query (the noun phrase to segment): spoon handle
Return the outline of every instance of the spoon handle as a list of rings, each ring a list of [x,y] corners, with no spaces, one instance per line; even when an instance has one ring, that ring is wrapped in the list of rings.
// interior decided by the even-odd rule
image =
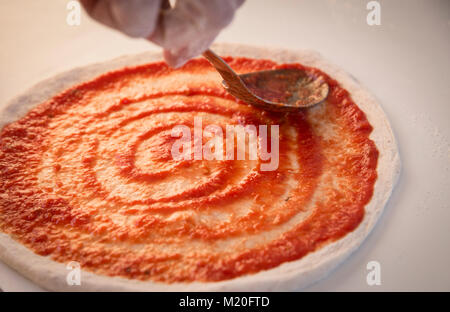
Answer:
[[[258,98],[249,91],[242,80],[232,68],[219,56],[209,49],[202,54],[216,69],[219,73],[223,79],[225,83],[224,87],[229,93],[238,98],[248,103],[260,104],[264,102]]]
[[[203,54],[203,55],[216,69],[222,77],[227,83],[231,82],[235,82],[242,83],[242,82],[240,78],[228,64],[219,56],[215,53],[209,49],[207,49]]]

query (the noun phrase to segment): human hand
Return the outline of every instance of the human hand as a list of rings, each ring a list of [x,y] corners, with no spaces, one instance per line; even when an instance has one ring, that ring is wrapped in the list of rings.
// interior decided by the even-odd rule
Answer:
[[[143,37],[155,43],[164,49],[164,58],[171,67],[180,67],[190,59],[199,55],[209,47],[220,32],[224,28],[232,21],[235,12],[245,0],[177,0],[175,7],[170,8],[167,0],[80,0],[84,7],[90,16],[104,24],[120,31],[132,37]]]

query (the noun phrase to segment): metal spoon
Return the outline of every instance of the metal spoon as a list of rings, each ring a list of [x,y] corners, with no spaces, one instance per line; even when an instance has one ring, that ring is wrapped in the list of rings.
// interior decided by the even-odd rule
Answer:
[[[212,51],[208,49],[202,54],[217,70],[224,80],[222,84],[229,93],[245,102],[267,110],[276,111],[293,111],[312,106],[321,102],[326,99],[329,89],[328,84],[324,81],[323,77],[312,74],[305,71],[293,68],[285,69],[260,71],[238,75],[223,59]]]

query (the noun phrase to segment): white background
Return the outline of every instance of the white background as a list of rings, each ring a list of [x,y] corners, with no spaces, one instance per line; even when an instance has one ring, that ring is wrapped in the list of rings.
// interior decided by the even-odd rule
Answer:
[[[357,78],[378,97],[390,120],[399,144],[403,168],[399,182],[378,224],[363,245],[328,277],[307,290],[344,291],[450,290],[450,207],[449,203],[450,149],[450,102],[450,0],[381,0],[381,26],[368,26],[366,22],[368,0],[263,0],[248,0],[238,12],[233,23],[218,37],[217,42],[231,42],[299,49],[306,48],[315,49]],[[32,85],[61,71],[127,54],[159,49],[144,40],[131,39],[93,22],[83,13],[80,27],[66,25],[67,0],[24,0],[18,1],[0,0],[0,106]],[[0,287],[6,290],[39,290],[37,287],[0,262]],[[373,259],[381,263],[381,286],[367,286],[366,281],[366,264]]]

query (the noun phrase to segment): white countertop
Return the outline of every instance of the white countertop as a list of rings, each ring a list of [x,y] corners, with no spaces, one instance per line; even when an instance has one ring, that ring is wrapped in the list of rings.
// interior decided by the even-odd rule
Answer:
[[[340,291],[371,291],[450,290],[450,102],[450,0],[381,0],[381,26],[369,26],[366,22],[368,0],[263,0],[247,0],[236,16],[234,22],[218,37],[217,42],[230,42],[299,49],[309,48],[321,52],[324,56],[350,73],[377,96],[390,120],[398,141],[403,166],[400,180],[379,222],[372,233],[356,252],[325,279],[318,282],[307,290]],[[68,0],[49,1],[41,0],[0,0],[0,106],[32,85],[61,71],[123,55],[159,49],[146,41],[127,38],[92,21],[83,13],[80,26],[69,26],[66,22]],[[0,287],[7,291],[41,289],[0,262]],[[381,264],[381,286],[368,286],[366,282],[366,264],[373,259]]]

